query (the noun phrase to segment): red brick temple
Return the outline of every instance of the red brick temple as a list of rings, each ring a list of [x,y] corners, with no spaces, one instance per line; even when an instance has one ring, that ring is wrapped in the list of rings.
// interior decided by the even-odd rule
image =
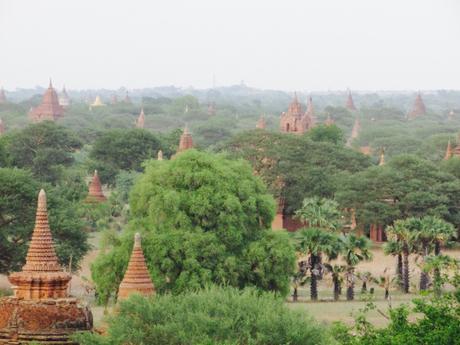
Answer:
[[[7,99],[3,88],[4,87],[0,88],[0,104],[4,104],[7,103]]]
[[[354,103],[351,92],[352,91],[348,90],[348,97],[346,103],[346,108],[351,111],[356,111],[357,109],[354,104]]]
[[[193,148],[193,140],[191,135],[188,129],[188,126],[185,126],[183,133],[180,138],[178,153],[182,152],[189,149]]]
[[[139,233],[136,233],[132,252],[128,266],[121,283],[119,287],[118,296],[118,300],[125,299],[135,292],[146,296],[155,294],[155,288],[150,276],[145,260],[141,244],[141,237]]]
[[[449,160],[453,155],[453,150],[451,145],[451,141],[449,139],[448,142],[444,158],[444,160]]]
[[[34,228],[25,263],[21,272],[12,273],[8,278],[13,286],[14,296],[0,298],[0,345],[25,345],[35,342],[41,344],[76,344],[69,339],[69,335],[77,331],[92,330],[92,315],[90,309],[75,298],[71,297],[68,292],[71,275],[63,271],[58,262],[48,221],[46,195],[42,189],[38,197],[35,228]]]
[[[42,102],[38,107],[32,108],[29,114],[31,121],[38,122],[48,120],[54,121],[64,116],[64,109],[59,103],[58,96],[54,88],[53,88],[51,80],[50,81],[49,86],[45,93],[43,97]]]
[[[108,199],[104,196],[102,189],[101,183],[96,169],[94,173],[93,177],[89,185],[89,190],[88,195],[85,201],[88,203],[97,203],[104,202]]]
[[[296,92],[293,99],[288,108],[288,111],[281,114],[280,123],[280,127],[282,132],[299,134],[303,134],[313,127],[314,121],[313,114],[306,112],[304,113],[301,105],[297,98]],[[311,101],[309,103],[310,111],[314,110]]]
[[[414,119],[422,115],[426,114],[426,108],[420,93],[419,91],[414,102],[412,109],[408,114],[408,119]]]
[[[140,113],[135,123],[136,128],[144,128],[145,120],[145,116],[143,108],[142,108]]]
[[[261,115],[257,122],[256,127],[258,129],[266,129],[266,121],[264,116],[262,115]]]

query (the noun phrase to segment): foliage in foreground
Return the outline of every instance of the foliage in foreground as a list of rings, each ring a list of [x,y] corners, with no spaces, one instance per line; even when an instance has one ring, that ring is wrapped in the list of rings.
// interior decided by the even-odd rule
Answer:
[[[120,304],[119,312],[108,320],[108,331],[106,336],[88,333],[79,334],[75,337],[81,345],[93,345],[144,344],[167,345],[183,344],[194,345],[235,345],[239,344],[264,345],[273,345],[288,344],[293,345],[334,344],[326,329],[320,326],[304,313],[290,310],[282,301],[270,293],[261,293],[253,289],[238,290],[234,288],[225,288],[212,287],[199,291],[175,296],[171,295],[156,296],[148,299],[135,295]]]
[[[336,339],[343,345],[423,345],[427,344],[446,345],[460,344],[460,276],[457,274],[453,281],[455,288],[453,291],[446,293],[441,296],[430,298],[420,298],[413,300],[414,307],[410,308],[406,305],[391,309],[389,315],[390,323],[386,328],[380,329],[376,329],[366,318],[365,314],[368,310],[377,309],[373,303],[368,303],[366,307],[356,318],[354,326],[350,328],[340,323],[334,325],[334,334]],[[411,312],[418,313],[415,321],[411,322],[408,317]]]

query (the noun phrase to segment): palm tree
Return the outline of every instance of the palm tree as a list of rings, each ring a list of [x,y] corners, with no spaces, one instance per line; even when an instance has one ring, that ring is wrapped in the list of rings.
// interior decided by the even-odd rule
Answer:
[[[425,216],[420,221],[420,228],[415,235],[415,239],[419,245],[419,252],[423,257],[425,262],[427,257],[428,257],[433,249],[436,256],[440,256],[441,246],[444,242],[445,243],[456,235],[454,227],[449,223],[437,217],[431,216]],[[427,290],[429,279],[429,272],[422,269],[420,280],[420,290]],[[435,274],[439,274],[439,273],[435,268]]]
[[[346,275],[347,285],[347,300],[354,300],[354,285],[355,279],[354,270],[356,265],[360,262],[366,260],[370,260],[372,256],[370,249],[370,240],[363,236],[359,237],[354,234],[349,234],[346,236],[342,236],[341,239],[343,249],[342,254],[347,265],[347,271]]]
[[[308,267],[310,271],[310,295],[312,300],[318,300],[318,279],[321,279],[323,270],[322,259],[325,255],[329,260],[337,258],[341,250],[341,242],[336,234],[324,231],[318,228],[305,228],[292,235],[296,246],[296,250],[304,255],[308,256]]]
[[[333,284],[333,291],[334,299],[335,301],[339,300],[339,297],[341,293],[341,288],[343,280],[343,272],[345,271],[346,267],[342,265],[336,265],[338,264],[333,265],[329,263],[328,263],[326,264],[325,265],[326,269],[331,273]]]
[[[384,288],[385,292],[384,298],[386,299],[384,300],[388,300],[390,296],[390,289],[392,281],[391,277],[388,271],[388,268],[385,268],[382,276],[379,277],[376,281],[380,287]]]
[[[390,238],[389,238],[387,242],[384,246],[384,253],[387,255],[397,256],[396,273],[396,278],[397,284],[402,291],[403,289],[403,261],[402,254],[403,252],[401,243],[397,241]],[[387,232],[388,234],[388,230],[387,228]]]
[[[460,261],[454,258],[452,258],[446,255],[435,255],[433,256],[429,256],[425,258],[425,262],[423,270],[427,272],[432,272],[434,277],[433,280],[433,287],[435,296],[439,297],[442,292],[442,287],[444,283],[449,279],[447,274],[442,275],[440,271],[445,270],[452,269],[458,272]]]
[[[357,274],[358,280],[359,278],[362,282],[361,293],[367,293],[367,283],[373,281],[374,279],[371,273],[372,272],[367,271],[365,272],[360,272]]]
[[[415,243],[414,236],[415,232],[417,232],[412,230],[419,228],[419,220],[415,218],[407,218],[407,219],[395,221],[394,225],[387,227],[387,233],[390,241],[397,242],[401,247],[403,258],[402,272],[403,284],[403,292],[409,293],[410,280],[409,269],[409,255],[413,252]]]
[[[310,227],[314,227],[332,231],[337,230],[340,226],[342,215],[339,209],[339,206],[337,202],[333,200],[324,198],[313,197],[311,198],[307,198],[303,200],[302,207],[294,214],[301,220],[307,223]]]

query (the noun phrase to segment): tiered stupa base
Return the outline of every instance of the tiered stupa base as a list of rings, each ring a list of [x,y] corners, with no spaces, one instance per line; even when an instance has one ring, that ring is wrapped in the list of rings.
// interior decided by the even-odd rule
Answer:
[[[33,300],[26,300],[14,297],[5,297],[0,299],[0,345],[14,345],[19,344],[24,345],[33,343],[46,344],[61,345],[77,344],[69,338],[71,334],[78,331],[82,331],[91,330],[93,321],[90,309],[86,306],[78,303],[77,299],[72,298]]]

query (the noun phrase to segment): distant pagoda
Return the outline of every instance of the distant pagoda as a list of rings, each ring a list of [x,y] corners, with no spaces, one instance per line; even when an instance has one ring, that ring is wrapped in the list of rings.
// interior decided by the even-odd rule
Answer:
[[[145,121],[145,117],[144,110],[145,109],[141,108],[141,111],[135,123],[136,128],[144,128]]]
[[[422,98],[420,92],[418,92],[412,108],[410,112],[409,112],[407,116],[409,120],[414,119],[422,115],[426,114],[426,108]]]
[[[149,273],[145,260],[141,244],[141,237],[139,233],[136,233],[135,236],[133,249],[128,266],[118,290],[118,300],[125,299],[134,293],[137,293],[146,296],[155,294],[155,288]]]
[[[63,107],[65,108],[69,106],[70,104],[70,99],[66,91],[66,90],[65,86],[64,86],[60,95],[59,96],[59,104]]]
[[[335,124],[335,122],[332,118],[329,113],[328,113],[327,117],[324,123],[324,125],[329,126],[331,126]]]
[[[130,99],[129,93],[127,90],[124,98],[123,101],[123,102],[127,104],[132,104],[131,97]]]
[[[25,264],[21,272],[11,273],[8,278],[13,286],[14,296],[0,298],[0,344],[15,344],[24,345],[32,343],[49,344],[73,344],[68,336],[77,331],[83,331],[92,329],[92,314],[87,306],[80,304],[78,300],[69,296],[68,287],[72,276],[68,273],[64,272],[59,264],[48,222],[46,195],[41,189],[38,198],[36,221],[28,251]]]
[[[2,86],[0,89],[0,104],[4,104],[7,103],[7,100],[4,89],[3,88]]]
[[[97,170],[95,170],[94,173],[93,177],[89,185],[89,191],[86,200],[87,203],[97,203],[104,202],[108,199],[104,196],[102,189],[101,183],[98,174]]]
[[[310,128],[314,126],[316,121],[312,98],[310,95],[308,98],[307,104],[307,108],[304,116],[307,118],[307,123],[308,121],[309,125]]]
[[[258,129],[266,129],[266,121],[264,115],[261,115],[257,122],[256,127]]]
[[[48,120],[54,121],[64,116],[64,109],[59,103],[58,95],[52,85],[51,79],[48,87],[43,96],[42,103],[38,106],[30,110],[29,115],[32,121],[37,122]]]
[[[102,102],[102,101],[99,95],[97,95],[93,103],[91,103],[90,108],[98,107],[102,107],[107,105],[106,104]]]
[[[189,131],[188,126],[185,126],[183,133],[180,138],[178,153],[185,151],[189,149],[193,148],[193,141],[192,136]]]
[[[207,111],[208,115],[212,116],[216,114],[216,107],[215,102],[210,102],[208,105]]]
[[[354,103],[351,92],[352,91],[348,90],[348,97],[346,103],[346,108],[351,111],[356,111],[357,109],[354,104]]]
[[[0,135],[4,134],[5,132],[5,126],[2,118],[0,118]]]
[[[288,108],[288,111],[281,114],[280,123],[280,127],[282,132],[299,134],[303,134],[313,127],[314,123],[314,120],[311,113],[307,112],[304,113],[301,105],[297,98],[296,92],[293,99]],[[313,106],[310,99],[309,106],[310,104],[310,112],[314,111],[313,110]]]

